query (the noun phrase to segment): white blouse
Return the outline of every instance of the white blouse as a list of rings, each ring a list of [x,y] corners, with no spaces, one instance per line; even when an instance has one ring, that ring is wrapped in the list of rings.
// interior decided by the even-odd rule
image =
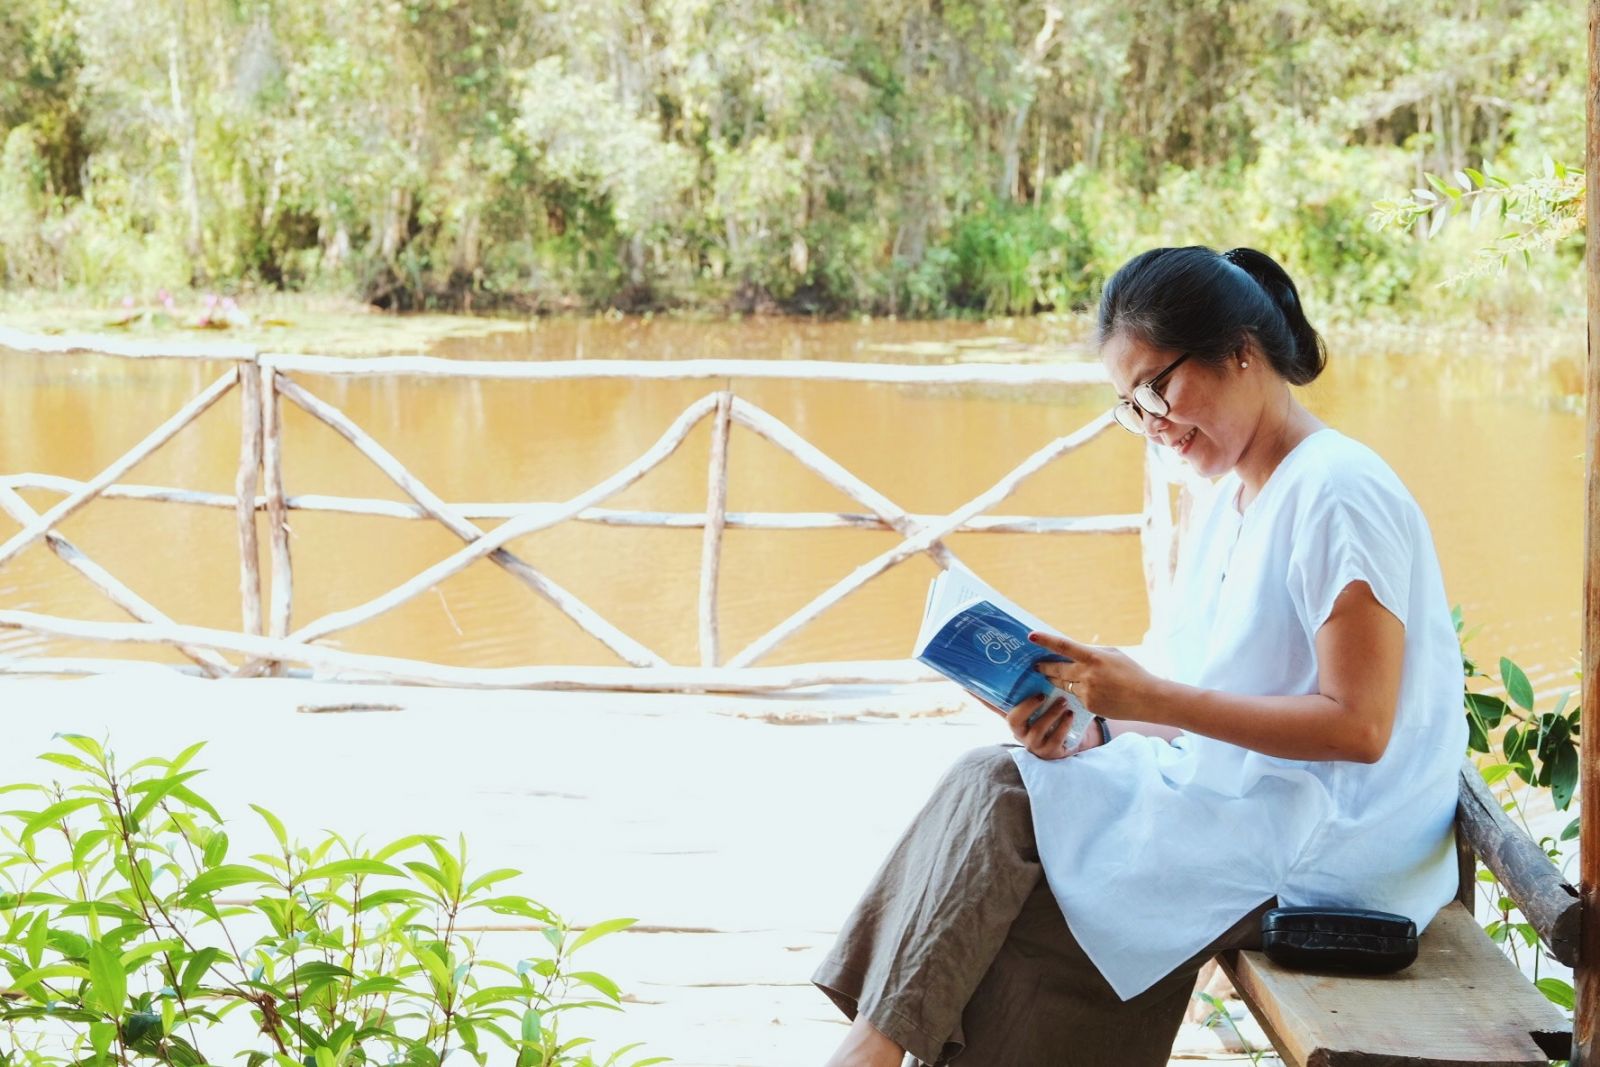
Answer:
[[[1262,902],[1276,896],[1280,904],[1366,907],[1407,915],[1421,931],[1458,888],[1453,836],[1459,770],[1467,746],[1461,656],[1430,532],[1418,505],[1390,468],[1369,448],[1329,428],[1309,435],[1286,456],[1241,516],[1236,503],[1241,480],[1229,473],[1201,498],[1182,541],[1173,586],[1138,655],[1153,672],[1182,683],[1237,694],[1298,695],[1318,693],[1315,636],[1347,584],[1362,580],[1406,628],[1402,680],[1392,736],[1379,762],[1305,761],[1270,756],[1192,732],[1172,741],[1129,733],[1075,757],[1046,762],[1019,748],[1012,751],[1028,790],[1044,874],[1075,937],[1122,1000],[1140,994]]]

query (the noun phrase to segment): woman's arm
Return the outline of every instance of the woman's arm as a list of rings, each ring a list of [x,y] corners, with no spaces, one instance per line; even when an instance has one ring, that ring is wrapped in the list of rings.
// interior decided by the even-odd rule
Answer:
[[[1036,642],[1076,661],[1069,664],[1041,664],[1039,669],[1064,689],[1069,682],[1086,705],[1103,716],[1138,715],[1151,724],[1201,734],[1274,756],[1302,760],[1348,760],[1369,763],[1380,760],[1392,731],[1404,650],[1404,627],[1397,618],[1379,604],[1366,582],[1351,582],[1339,596],[1331,614],[1315,636],[1319,693],[1303,696],[1244,696],[1188,686],[1152,676],[1126,655],[1113,649],[1096,648],[1047,634],[1033,634]],[[1271,656],[1273,649],[1264,647],[1258,653]]]
[[[1182,735],[1184,731],[1178,727],[1134,719],[1119,719],[1105,716],[1112,737],[1127,733],[1134,733],[1157,737],[1170,741]],[[1126,654],[1148,670],[1152,661],[1149,657],[1148,633],[1145,642],[1131,646],[1116,646],[1118,650]]]

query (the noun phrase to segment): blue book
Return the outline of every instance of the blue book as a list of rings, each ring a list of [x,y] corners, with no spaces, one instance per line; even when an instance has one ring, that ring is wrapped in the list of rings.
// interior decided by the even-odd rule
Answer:
[[[914,652],[915,658],[994,706],[1009,710],[1035,694],[1046,698],[1029,720],[1030,724],[1059,698],[1064,698],[1074,711],[1063,739],[1070,748],[1080,741],[1092,717],[1075,695],[1058,689],[1034,667],[1041,662],[1071,662],[1067,658],[1028,641],[1030,631],[1045,631],[1050,628],[965,570],[951,567],[935,578],[929,589],[921,631]]]

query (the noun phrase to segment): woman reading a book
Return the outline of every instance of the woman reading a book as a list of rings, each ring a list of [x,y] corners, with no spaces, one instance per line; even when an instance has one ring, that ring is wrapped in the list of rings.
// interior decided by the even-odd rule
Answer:
[[[1097,723],[1070,752],[1062,742],[1071,713],[1061,700],[1028,725],[1044,697],[1002,712],[1016,742],[973,751],[957,762],[884,863],[812,980],[855,1022],[827,1067],[897,1067],[907,1051],[918,1063],[1006,1067],[1165,1064],[1200,967],[1220,950],[1259,944],[1261,913],[1280,904],[1362,907],[1403,914],[1421,930],[1457,890],[1452,828],[1465,735],[1460,654],[1430,531],[1415,501],[1381,457],[1312,416],[1291,391],[1322,372],[1326,353],[1286,272],[1260,251],[1158,248],[1130,260],[1106,284],[1098,314],[1101,355],[1120,397],[1114,415],[1124,427],[1169,448],[1214,485],[1201,495],[1182,541],[1172,588],[1138,649],[1099,648],[1045,632],[1032,639],[1069,659],[1037,668],[1094,713]]]

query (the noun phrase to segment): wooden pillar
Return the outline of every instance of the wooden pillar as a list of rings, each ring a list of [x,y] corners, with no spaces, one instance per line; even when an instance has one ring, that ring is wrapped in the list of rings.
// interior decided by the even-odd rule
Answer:
[[[1596,190],[1596,176],[1600,169],[1600,0],[1590,0],[1588,7],[1588,63],[1586,105],[1586,197],[1585,204],[1588,349],[1586,383],[1586,474],[1583,606],[1582,685],[1583,728],[1580,732],[1580,891],[1582,910],[1579,959],[1575,971],[1575,1013],[1572,1063],[1578,1067],[1600,1067],[1600,959],[1600,841],[1600,742],[1595,724],[1600,720],[1600,476],[1595,468],[1600,461],[1600,194]]]
[[[291,554],[282,464],[282,437],[281,404],[275,372],[270,366],[261,366],[260,391],[263,437],[262,468],[271,545],[271,593],[269,631],[270,637],[283,638],[290,632],[293,600]],[[284,664],[272,663],[269,669],[272,674],[282,674]]]
[[[699,640],[702,666],[716,667],[720,657],[717,601],[721,559],[721,546],[726,517],[728,446],[733,395],[730,389],[718,394],[717,406],[713,423],[708,474],[708,492],[702,550],[702,564],[699,603]]]
[[[236,477],[236,513],[241,562],[240,574],[242,627],[244,633],[256,636],[263,635],[261,579],[255,503],[260,476],[263,440],[259,370],[252,360],[239,363],[241,394],[241,445],[240,462]]]

